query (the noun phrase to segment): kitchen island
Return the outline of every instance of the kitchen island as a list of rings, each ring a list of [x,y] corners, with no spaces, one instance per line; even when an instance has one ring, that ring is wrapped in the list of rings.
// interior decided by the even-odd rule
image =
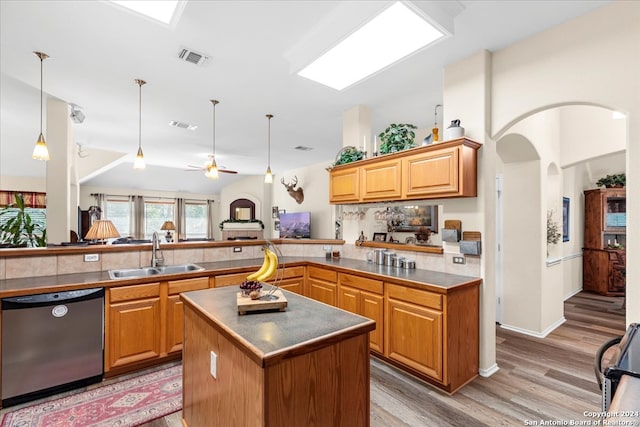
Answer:
[[[340,425],[369,426],[369,332],[375,328],[375,321],[356,315],[284,290],[288,303],[286,311],[260,312],[239,316],[236,303],[237,286],[184,292],[180,297],[184,304],[183,391],[183,425],[191,427],[205,425],[242,426],[285,426],[297,425],[335,426]]]

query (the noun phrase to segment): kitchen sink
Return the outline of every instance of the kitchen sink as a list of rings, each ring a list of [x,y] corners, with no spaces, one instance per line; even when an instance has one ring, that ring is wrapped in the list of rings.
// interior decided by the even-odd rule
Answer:
[[[182,264],[180,265],[175,265],[156,267],[148,267],[132,269],[117,269],[109,270],[108,272],[111,279],[123,279],[145,277],[162,274],[171,274],[205,270],[204,268],[195,264]]]

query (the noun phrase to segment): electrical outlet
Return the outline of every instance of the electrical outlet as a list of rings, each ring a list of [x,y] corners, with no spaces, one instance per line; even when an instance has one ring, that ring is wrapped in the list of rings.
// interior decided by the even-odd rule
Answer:
[[[99,261],[99,254],[85,254],[84,257],[84,262],[94,262]]]
[[[212,350],[210,353],[210,373],[213,378],[217,379],[217,355]]]
[[[241,253],[242,251],[242,247],[233,247],[233,252],[236,253]]]
[[[323,248],[323,249],[325,252],[330,251],[332,251],[332,246],[328,245],[324,245]]]
[[[465,257],[459,256],[454,256],[453,259],[453,263],[456,264],[465,264],[466,260]]]

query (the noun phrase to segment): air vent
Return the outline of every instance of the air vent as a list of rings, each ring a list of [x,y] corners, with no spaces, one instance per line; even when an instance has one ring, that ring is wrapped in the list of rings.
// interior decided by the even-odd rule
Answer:
[[[169,124],[169,126],[185,129],[192,130],[192,131],[196,129],[197,129],[198,126],[196,125],[191,125],[187,123],[175,121],[171,121]]]
[[[205,54],[199,53],[187,48],[182,48],[178,54],[178,59],[187,62],[200,66],[204,64],[208,57]]]
[[[301,145],[299,146],[294,147],[294,149],[302,151],[309,151],[313,149],[312,147],[302,146]]]

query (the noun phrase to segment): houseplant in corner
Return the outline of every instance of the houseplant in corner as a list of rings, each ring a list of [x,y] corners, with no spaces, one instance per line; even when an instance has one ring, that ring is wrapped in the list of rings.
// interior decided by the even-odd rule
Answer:
[[[353,146],[345,146],[337,153],[335,162],[333,164],[326,168],[326,170],[331,170],[335,166],[346,164],[356,161],[364,159],[364,152]]]
[[[626,183],[626,173],[619,173],[621,174],[607,175],[604,177],[599,179],[595,184],[599,187],[603,186],[607,188],[620,188],[625,187]]]
[[[414,145],[415,132],[412,130],[418,128],[412,124],[392,124],[377,136],[381,139],[381,144],[379,148],[379,154],[386,154],[405,150],[413,147]]]
[[[0,247],[33,247],[46,246],[46,228],[35,222],[33,222],[31,217],[25,209],[24,199],[22,193],[15,193],[15,204],[7,206],[0,211],[0,220],[7,218],[6,221],[0,221]]]

